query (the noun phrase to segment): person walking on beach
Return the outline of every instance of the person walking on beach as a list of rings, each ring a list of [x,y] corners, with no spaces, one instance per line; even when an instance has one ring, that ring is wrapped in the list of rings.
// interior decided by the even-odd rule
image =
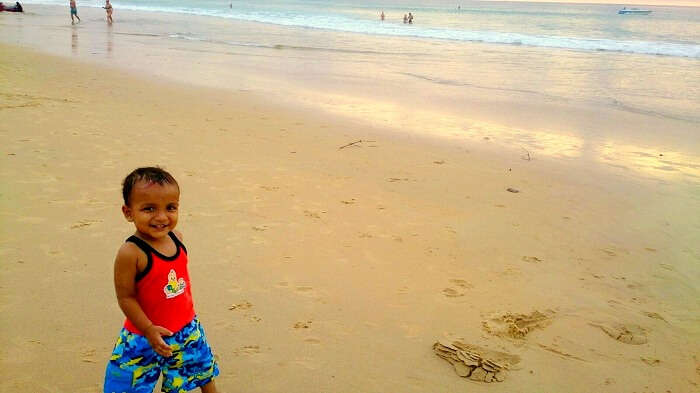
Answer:
[[[72,24],[75,24],[75,22],[74,18],[77,18],[79,23],[81,21],[78,15],[77,10],[77,6],[75,0],[70,0],[70,12]]]
[[[110,0],[106,0],[105,6],[103,7],[106,11],[107,18],[107,22],[110,24],[112,24],[113,20],[112,18],[113,8],[110,2]]]
[[[188,271],[188,253],[182,241],[182,233],[174,230],[178,221],[180,188],[173,176],[160,167],[143,167],[133,170],[123,181],[122,193],[124,202],[121,210],[126,220],[134,224],[135,231],[118,250],[114,265],[114,283],[118,304],[126,318],[106,368],[104,387],[104,393],[131,393],[152,392],[162,371],[162,392],[169,393],[190,391],[199,388],[204,393],[217,393],[214,378],[219,375],[219,369],[193,306],[190,278]]]

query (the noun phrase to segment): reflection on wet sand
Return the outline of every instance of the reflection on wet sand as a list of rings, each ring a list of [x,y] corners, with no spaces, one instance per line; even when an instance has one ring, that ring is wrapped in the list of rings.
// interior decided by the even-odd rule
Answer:
[[[73,56],[78,54],[78,34],[76,26],[72,26],[71,47]]]
[[[635,171],[654,178],[671,179],[684,177],[690,181],[700,181],[700,157],[682,152],[674,151],[665,151],[661,152],[656,149],[635,145],[621,143],[611,140],[607,140],[599,145],[597,157],[599,161],[618,167]]]
[[[469,139],[492,142],[515,148],[526,148],[539,154],[554,157],[567,157],[571,158],[580,156],[584,141],[579,137],[571,134],[559,133],[543,130],[525,130],[453,115],[443,112],[427,109],[408,109],[398,104],[369,99],[338,95],[328,95],[313,103],[334,114],[357,119],[378,126],[387,126],[420,134],[425,134],[458,139]]]
[[[111,58],[112,57],[113,45],[113,40],[112,25],[113,24],[109,23],[107,29],[106,47],[107,51],[107,56]]]
[[[375,126],[393,128],[418,134],[427,134],[461,140],[467,139],[477,142],[486,142],[510,149],[524,150],[533,157],[542,156],[554,158],[583,158],[593,162],[602,162],[612,166],[634,171],[638,174],[666,180],[679,179],[694,181],[700,180],[700,157],[691,153],[665,150],[661,152],[651,148],[633,145],[610,139],[602,141],[590,140],[575,134],[575,130],[556,130],[517,128],[490,122],[479,121],[429,109],[410,109],[395,103],[347,95],[331,95],[312,92],[304,95],[308,97],[309,103],[331,113],[369,123]]]

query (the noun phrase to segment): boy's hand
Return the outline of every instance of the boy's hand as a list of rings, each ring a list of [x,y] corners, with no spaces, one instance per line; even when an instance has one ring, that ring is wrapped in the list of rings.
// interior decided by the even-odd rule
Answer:
[[[160,355],[166,357],[170,357],[172,354],[172,349],[162,338],[162,336],[171,336],[174,334],[167,329],[163,327],[155,325],[151,325],[145,329],[144,334],[152,348]]]

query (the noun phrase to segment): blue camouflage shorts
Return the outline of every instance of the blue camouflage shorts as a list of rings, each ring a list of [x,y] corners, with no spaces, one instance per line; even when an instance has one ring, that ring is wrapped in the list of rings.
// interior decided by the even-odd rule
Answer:
[[[152,393],[161,372],[163,373],[162,393],[183,393],[200,387],[208,383],[219,374],[219,370],[206,339],[204,331],[196,317],[188,324],[170,337],[164,336],[164,340],[173,350],[172,356],[167,358],[156,353],[152,348],[145,337],[131,332],[123,327],[121,331],[106,370],[104,389],[104,393]]]

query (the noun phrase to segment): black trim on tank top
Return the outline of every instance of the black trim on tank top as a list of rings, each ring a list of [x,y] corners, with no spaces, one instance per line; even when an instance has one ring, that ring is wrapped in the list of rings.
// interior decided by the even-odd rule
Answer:
[[[136,236],[132,235],[125,242],[132,242],[144,252],[147,256],[147,265],[143,271],[137,273],[135,277],[135,282],[139,281],[148,274],[152,267],[153,263],[151,251],[153,249],[146,242]]]
[[[174,242],[176,246],[176,253],[172,256],[168,257],[160,253],[144,240],[134,235],[131,236],[125,241],[135,243],[147,256],[148,260],[146,268],[142,272],[138,272],[135,278],[135,282],[140,281],[151,270],[153,263],[152,254],[154,254],[166,262],[170,262],[175,260],[179,257],[181,247],[186,255],[187,253],[186,248],[173,232],[169,232],[168,234]]]
[[[168,233],[171,238],[175,243],[179,250],[180,246],[184,251],[186,255],[187,254],[187,250],[185,246],[174,233],[172,231]]]

